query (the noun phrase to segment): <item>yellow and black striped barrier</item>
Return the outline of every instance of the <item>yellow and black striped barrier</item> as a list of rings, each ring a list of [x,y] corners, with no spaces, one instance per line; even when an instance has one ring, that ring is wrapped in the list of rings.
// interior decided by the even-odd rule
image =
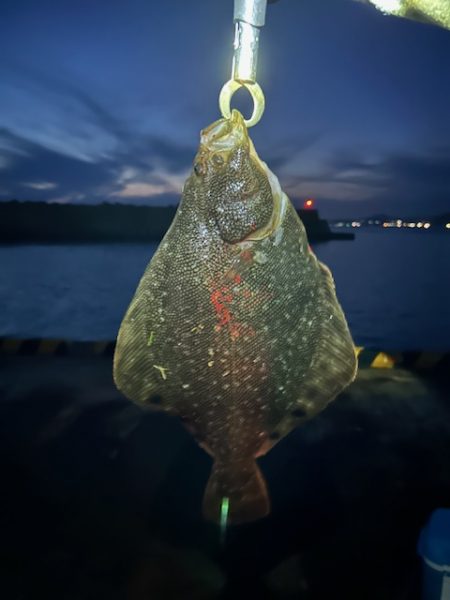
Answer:
[[[71,356],[113,356],[116,341],[107,340],[103,341],[78,341],[55,339],[26,339],[0,338],[0,355],[4,354],[28,356],[38,355]],[[406,352],[382,351],[356,346],[355,350],[360,368],[391,368],[398,367],[422,371],[429,371],[438,370],[442,372],[450,372],[450,352],[426,352],[414,351]]]
[[[96,355],[113,356],[115,345],[115,341],[99,341],[91,342],[54,339],[37,339],[39,338],[27,339],[0,338],[0,354],[7,354],[27,356],[42,355],[67,356],[89,356]]]
[[[450,368],[450,352],[436,352],[404,351],[400,352],[392,351],[383,351],[360,347],[355,347],[355,351],[358,358],[358,364],[360,368],[390,368],[399,367],[421,371],[436,370],[440,370],[444,371]]]

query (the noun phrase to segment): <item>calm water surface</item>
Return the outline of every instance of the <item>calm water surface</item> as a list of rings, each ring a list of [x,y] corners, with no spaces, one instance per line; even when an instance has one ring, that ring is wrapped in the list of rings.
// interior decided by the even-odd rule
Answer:
[[[338,295],[345,311],[356,343],[373,348],[408,350],[417,349],[450,350],[450,235],[446,233],[399,231],[358,231],[355,241],[334,241],[318,245],[314,249],[319,258],[331,268],[335,278]],[[0,246],[0,336],[67,338],[79,340],[114,339],[123,315],[156,245],[107,244],[101,245]]]

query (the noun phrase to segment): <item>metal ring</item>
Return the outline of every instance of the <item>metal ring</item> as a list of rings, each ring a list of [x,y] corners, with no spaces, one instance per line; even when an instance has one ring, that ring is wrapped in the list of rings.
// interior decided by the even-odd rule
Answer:
[[[231,99],[235,92],[242,87],[246,88],[252,97],[254,105],[252,116],[247,120],[243,119],[247,128],[251,127],[258,123],[262,116],[265,106],[265,99],[261,88],[257,82],[242,82],[238,80],[230,79],[223,86],[219,96],[219,105],[222,115],[225,119],[229,119],[231,116]]]

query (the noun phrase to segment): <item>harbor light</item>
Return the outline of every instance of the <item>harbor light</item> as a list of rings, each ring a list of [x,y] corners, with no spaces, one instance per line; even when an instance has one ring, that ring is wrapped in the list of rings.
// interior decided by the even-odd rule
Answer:
[[[450,229],[450,223],[446,223],[445,227],[447,228],[445,229]]]
[[[314,205],[314,201],[311,199],[306,199],[303,206],[304,209],[313,209]]]
[[[424,223],[423,225],[424,229],[427,229],[431,227],[431,224],[427,222],[428,223]]]

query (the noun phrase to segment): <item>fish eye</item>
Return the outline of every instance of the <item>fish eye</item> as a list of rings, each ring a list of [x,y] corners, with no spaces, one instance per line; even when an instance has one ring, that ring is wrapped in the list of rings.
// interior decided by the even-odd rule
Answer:
[[[223,165],[224,163],[224,158],[219,154],[214,154],[212,158],[213,163],[214,165],[219,167]]]
[[[196,161],[194,164],[194,171],[197,176],[204,175],[205,173],[205,167],[203,163],[199,161]]]

